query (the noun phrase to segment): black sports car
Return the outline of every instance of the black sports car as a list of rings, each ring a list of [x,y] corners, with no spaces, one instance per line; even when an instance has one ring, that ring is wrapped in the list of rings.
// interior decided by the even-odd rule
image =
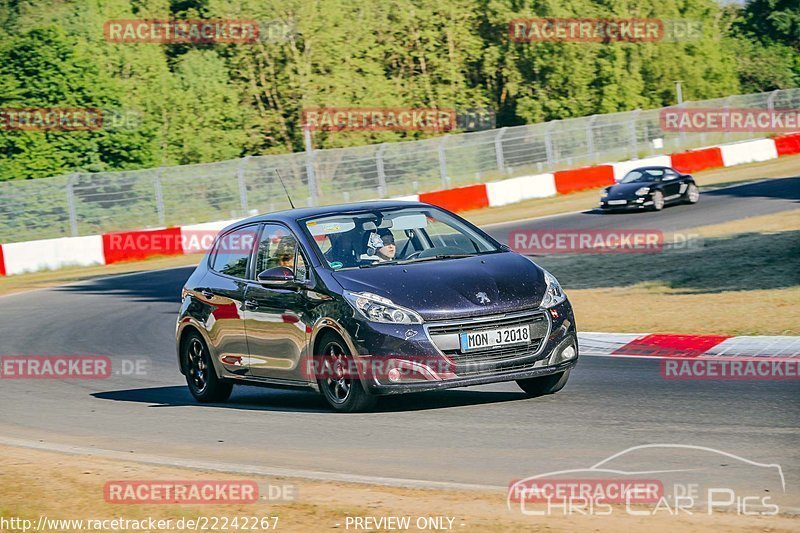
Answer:
[[[668,203],[696,203],[699,199],[699,190],[692,176],[682,174],[670,167],[654,166],[634,169],[627,173],[619,183],[605,188],[601,195],[600,206],[602,210],[650,209],[659,211]]]

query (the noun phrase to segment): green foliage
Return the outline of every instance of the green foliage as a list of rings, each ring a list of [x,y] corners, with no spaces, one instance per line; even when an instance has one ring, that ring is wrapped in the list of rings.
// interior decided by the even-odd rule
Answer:
[[[477,108],[494,108],[498,127],[675,104],[674,80],[682,80],[686,99],[703,99],[796,86],[800,80],[800,2],[796,0],[751,0],[745,7],[721,6],[713,0],[662,0],[656,3],[627,0],[415,0],[181,0],[0,0],[0,107],[94,107],[134,121],[110,121],[99,131],[0,131],[0,181],[89,172],[126,170],[226,160],[244,156],[303,151],[302,108],[319,106]],[[517,43],[507,37],[510,19],[543,17],[655,18],[692,20],[702,24],[702,34],[694,39],[647,43]],[[262,22],[263,39],[251,44],[126,44],[106,42],[102,26],[107,20],[132,18],[245,19]],[[315,132],[314,143],[320,149],[432,137],[432,132]],[[352,180],[362,180],[355,164]],[[283,35],[281,23],[292,29]]]
[[[780,89],[794,87],[800,84],[800,0],[751,0],[741,12],[734,13],[732,19],[732,49],[740,60],[739,73],[743,86],[748,89],[765,90]]]

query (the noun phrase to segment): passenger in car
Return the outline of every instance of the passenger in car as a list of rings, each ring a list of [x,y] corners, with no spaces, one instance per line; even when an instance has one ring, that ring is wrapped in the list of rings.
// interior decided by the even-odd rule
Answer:
[[[380,229],[376,232],[372,232],[368,234],[365,253],[361,257],[362,260],[370,260],[382,262],[391,261],[395,260],[396,251],[395,238],[389,229]]]

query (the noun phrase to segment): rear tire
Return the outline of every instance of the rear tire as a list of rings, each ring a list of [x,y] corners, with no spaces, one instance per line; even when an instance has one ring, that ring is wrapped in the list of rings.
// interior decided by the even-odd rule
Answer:
[[[219,379],[213,366],[208,348],[202,337],[197,332],[191,332],[183,343],[183,360],[185,364],[185,377],[191,394],[199,403],[219,403],[227,401],[232,393],[233,385]]]
[[[664,197],[662,191],[655,191],[652,196],[653,203],[652,207],[654,211],[661,211],[664,207]]]
[[[685,198],[685,202],[690,204],[694,204],[698,202],[700,194],[698,187],[694,184],[690,184],[686,191]]]
[[[346,344],[338,335],[326,333],[321,340],[319,357],[323,358],[326,370],[326,375],[317,380],[320,390],[328,403],[335,411],[350,413],[369,411],[377,404],[377,397],[369,394],[365,391],[359,377],[346,377],[356,371],[356,366]],[[338,372],[339,378],[335,377]]]
[[[570,369],[562,372],[550,375],[526,379],[516,380],[521,389],[530,397],[536,397],[556,393],[565,387],[569,377]]]

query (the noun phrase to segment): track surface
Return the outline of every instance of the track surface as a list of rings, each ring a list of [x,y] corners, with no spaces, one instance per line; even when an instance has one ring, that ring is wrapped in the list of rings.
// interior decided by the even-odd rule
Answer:
[[[506,486],[510,480],[561,469],[584,468],[629,447],[649,443],[680,443],[720,449],[758,462],[780,464],[786,477],[787,505],[800,509],[800,449],[797,445],[800,416],[800,385],[797,381],[755,382],[664,381],[657,361],[583,357],[565,390],[553,396],[527,400],[513,383],[387,398],[374,414],[334,415],[314,393],[240,387],[226,405],[201,406],[193,402],[177,369],[173,337],[180,289],[192,268],[181,268],[104,279],[0,298],[0,354],[99,354],[111,356],[117,371],[123,359],[146,361],[144,376],[112,375],[109,379],[92,381],[0,380],[0,435],[189,459],[376,476]],[[799,207],[800,177],[741,186],[704,194],[699,205],[668,208],[663,213],[619,215],[576,214],[491,227],[496,235],[513,229],[642,227],[673,230]],[[661,450],[623,464],[625,470],[657,470],[687,461],[682,451]],[[763,469],[737,469],[734,461],[712,460],[713,466],[748,487],[762,482]]]
[[[573,214],[548,217],[536,220],[495,224],[488,229],[489,233],[506,243],[509,232],[516,230],[565,230],[642,229],[672,232],[702,226],[722,223],[747,217],[771,214],[800,207],[800,177],[780,178],[722,188],[701,193],[700,201],[695,205],[672,205],[659,212],[644,211],[604,213],[596,210]],[[530,216],[537,216],[534,211]]]

